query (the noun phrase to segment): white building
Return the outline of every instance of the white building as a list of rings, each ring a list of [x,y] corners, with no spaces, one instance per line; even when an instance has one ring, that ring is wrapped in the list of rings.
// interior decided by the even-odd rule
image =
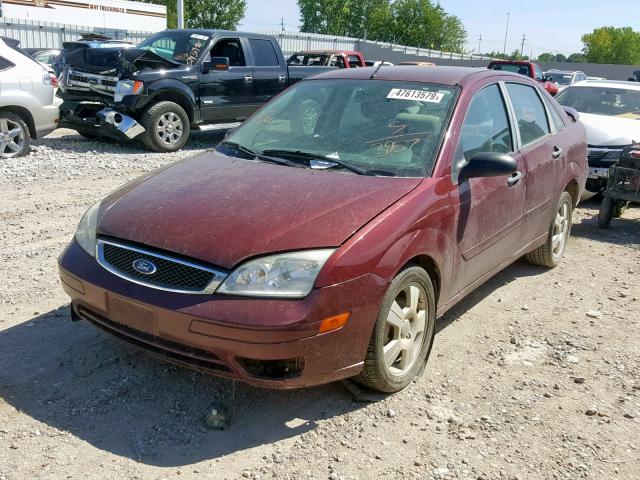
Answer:
[[[123,0],[0,0],[2,10],[1,15],[7,19],[29,20],[40,22],[50,22],[108,29],[116,29],[154,32],[166,29],[166,7],[162,5]]]

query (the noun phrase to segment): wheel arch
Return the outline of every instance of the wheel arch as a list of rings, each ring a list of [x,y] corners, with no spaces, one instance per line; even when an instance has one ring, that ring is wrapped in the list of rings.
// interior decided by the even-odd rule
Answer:
[[[438,304],[441,288],[441,272],[439,267],[433,257],[427,254],[421,254],[413,257],[404,263],[400,270],[402,270],[408,266],[412,265],[416,265],[422,268],[426,271],[430,278],[434,288],[436,306]]]
[[[184,109],[191,123],[195,122],[195,111],[193,101],[184,94],[179,91],[171,90],[159,90],[152,98],[149,104],[148,108],[157,103],[164,101],[172,102],[178,105]]]
[[[580,194],[580,189],[578,183],[574,178],[564,187],[564,191],[567,191],[571,195],[572,199],[573,207],[575,208],[579,202]]]
[[[27,108],[14,105],[9,106],[4,106],[0,107],[0,112],[10,112],[15,114],[19,116],[24,120],[27,125],[29,129],[29,135],[32,139],[36,139],[36,131],[35,122],[33,117],[31,113]]]

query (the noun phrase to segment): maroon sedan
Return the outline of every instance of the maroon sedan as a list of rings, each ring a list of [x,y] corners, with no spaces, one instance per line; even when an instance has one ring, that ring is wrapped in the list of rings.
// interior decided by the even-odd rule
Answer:
[[[523,255],[536,264],[552,267],[561,262],[570,234],[572,212],[584,187],[587,172],[585,131],[574,112],[568,115],[535,81],[508,72],[450,67],[387,67],[336,71],[296,84],[257,112],[215,149],[131,182],[87,210],[73,240],[58,260],[62,285],[72,299],[73,317],[85,320],[127,342],[179,364],[269,388],[303,387],[349,377],[380,391],[393,392],[405,387],[424,368],[433,342],[436,319],[491,276]]]

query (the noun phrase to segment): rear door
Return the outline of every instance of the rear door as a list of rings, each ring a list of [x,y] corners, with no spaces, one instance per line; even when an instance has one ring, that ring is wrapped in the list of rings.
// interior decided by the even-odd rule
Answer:
[[[527,171],[525,178],[526,194],[524,205],[524,225],[523,232],[525,243],[543,235],[548,231],[551,214],[555,209],[559,190],[566,162],[566,147],[558,140],[562,140],[555,133],[556,127],[551,124],[548,112],[538,88],[529,85],[517,83],[507,83],[506,87],[517,125],[517,131]]]
[[[204,62],[210,62],[211,57],[229,57],[229,71],[210,70],[206,73],[199,72],[199,90],[201,114],[203,119],[208,122],[226,122],[244,120],[259,104],[256,98],[253,80],[253,69],[250,65],[247,54],[248,46],[246,38],[230,36],[217,38],[210,51],[205,56]]]
[[[525,197],[525,186],[523,180],[513,181],[508,175],[499,177],[475,178],[459,183],[457,193],[459,205],[459,212],[456,239],[461,258],[461,264],[457,274],[456,291],[461,291],[512,257],[520,249],[521,229]],[[510,154],[517,160],[519,173],[525,175],[524,157],[516,151],[515,126],[511,120],[504,97],[504,90],[499,83],[493,83],[476,93],[471,101],[460,132],[455,155],[452,165],[452,180],[456,184],[458,171],[477,152],[497,152]]]
[[[287,68],[283,58],[276,50],[275,40],[271,40],[263,38],[255,38],[249,37],[248,41],[252,58],[253,72],[253,78],[256,100],[259,105],[267,102],[287,87]]]

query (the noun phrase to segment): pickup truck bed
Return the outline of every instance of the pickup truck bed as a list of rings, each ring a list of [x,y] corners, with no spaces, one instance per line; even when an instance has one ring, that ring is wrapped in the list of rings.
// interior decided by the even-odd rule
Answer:
[[[58,93],[63,101],[61,108],[61,126],[77,130],[82,135],[93,138],[103,136],[129,141],[137,138],[148,148],[155,151],[174,151],[182,148],[188,139],[191,128],[199,125],[242,121],[258,108],[292,84],[309,76],[333,69],[332,67],[288,67],[281,50],[275,38],[258,34],[198,29],[168,30],[151,36],[136,48],[82,48],[67,54]]]

